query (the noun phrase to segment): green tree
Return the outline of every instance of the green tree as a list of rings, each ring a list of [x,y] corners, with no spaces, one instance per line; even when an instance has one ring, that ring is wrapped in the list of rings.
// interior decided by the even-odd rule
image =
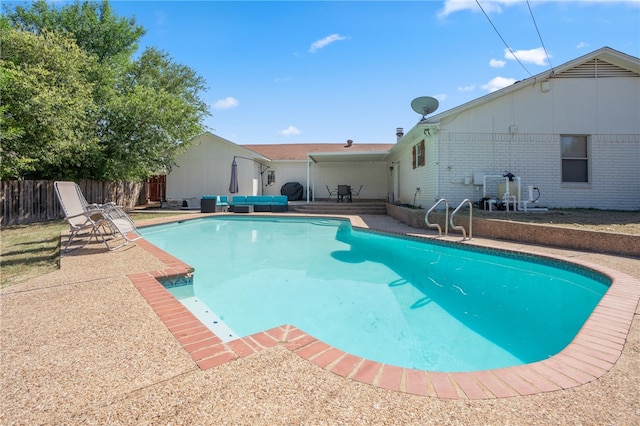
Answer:
[[[53,178],[74,171],[66,176],[74,178],[91,177],[85,174],[100,155],[100,150],[94,124],[93,87],[86,77],[97,65],[96,61],[77,46],[73,40],[60,34],[44,32],[38,35],[1,26],[0,33],[3,42],[0,54],[0,90],[2,94],[2,102],[0,127],[2,139],[0,172],[3,179],[28,177]]]
[[[79,1],[58,8],[54,1],[50,3],[44,0],[38,0],[31,3],[29,7],[17,5],[13,8],[5,7],[7,18],[13,27],[34,33],[38,35],[44,30],[68,34],[72,36],[83,50],[98,57],[99,62],[110,62],[117,58],[128,58],[138,50],[138,41],[145,33],[144,27],[137,26],[134,18],[124,18],[114,15],[110,5],[106,0],[101,2]]]
[[[140,53],[139,59],[133,59],[144,31],[134,20],[117,17],[106,0],[99,3],[78,1],[60,6],[39,0],[27,6],[5,7],[6,23],[16,31],[30,33],[36,38],[49,38],[56,32],[59,42],[72,40],[96,66],[85,67],[81,72],[91,97],[92,105],[85,105],[85,122],[72,121],[76,133],[63,133],[65,138],[77,138],[67,140],[67,146],[59,146],[60,151],[67,147],[65,161],[45,170],[28,160],[33,175],[50,178],[53,170],[58,178],[90,177],[96,179],[142,179],[163,169],[168,169],[174,164],[176,154],[186,147],[190,140],[205,130],[203,120],[209,113],[208,107],[199,96],[206,89],[204,80],[187,66],[175,64],[167,54],[155,48],[149,48]],[[24,127],[14,126],[11,133],[16,149],[35,144],[39,133],[48,134],[56,132],[47,122],[37,122],[30,133],[21,133]],[[8,124],[13,120],[17,123],[22,121],[23,109],[9,98],[2,116],[8,133]],[[68,70],[53,67],[48,71],[62,78]],[[20,63],[22,52],[13,53],[13,63]],[[88,127],[93,131],[89,139],[85,133]],[[55,82],[44,79],[43,86]],[[26,69],[22,72],[29,74],[33,70]],[[43,109],[48,106],[44,103],[38,106]]]
[[[147,176],[165,168],[170,169],[174,162],[175,155],[187,146],[188,141],[203,131],[201,123],[208,110],[207,104],[199,98],[198,93],[205,89],[204,80],[188,67],[173,63],[167,54],[154,49],[146,49],[138,60],[132,63],[119,81],[107,109],[107,114],[102,122],[101,133],[107,156],[111,159],[105,171],[105,176],[131,179],[137,176]]]
[[[96,2],[78,1],[59,7],[53,2],[37,0],[28,5],[17,5],[13,8],[3,6],[6,18],[12,27],[39,35],[44,31],[66,34],[76,41],[77,45],[90,55],[95,55],[102,66],[86,77],[94,83],[96,101],[100,106],[106,100],[121,68],[128,66],[131,56],[138,50],[138,41],[145,33],[144,28],[135,24],[135,19],[122,18],[114,15],[108,1]]]

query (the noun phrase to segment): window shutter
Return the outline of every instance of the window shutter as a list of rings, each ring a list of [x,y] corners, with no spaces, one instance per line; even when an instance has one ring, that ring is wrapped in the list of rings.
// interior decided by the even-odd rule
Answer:
[[[425,142],[423,139],[420,143],[420,157],[418,160],[419,167],[420,166],[424,166],[425,164]]]
[[[413,146],[412,151],[413,158],[412,162],[413,168],[414,170],[416,167],[416,146]]]

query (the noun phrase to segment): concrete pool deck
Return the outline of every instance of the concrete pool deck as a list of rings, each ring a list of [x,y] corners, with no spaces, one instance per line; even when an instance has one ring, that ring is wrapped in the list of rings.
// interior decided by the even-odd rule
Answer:
[[[182,267],[145,250],[143,242],[110,253],[96,243],[62,257],[60,270],[1,291],[2,385],[0,424],[137,424],[141,423],[264,424],[633,424],[640,413],[640,333],[637,302],[640,283],[640,259],[556,249],[474,238],[470,243],[563,258],[604,269],[626,283],[618,300],[623,302],[620,310],[630,313],[628,324],[615,324],[603,334],[617,335],[618,344],[583,362],[584,370],[564,366],[567,385],[520,397],[510,378],[501,377],[492,385],[477,379],[448,381],[457,396],[440,395],[434,385],[423,396],[407,393],[408,373],[396,383],[404,392],[385,389],[382,371],[373,386],[353,378],[356,373],[340,375],[350,360],[335,357],[328,370],[292,351],[276,339],[274,345],[202,370],[150,305],[128,278]],[[356,225],[400,233],[434,235],[428,231],[409,227],[387,216],[353,217]],[[581,374],[589,375],[581,386],[575,383]],[[620,336],[619,327],[630,329],[628,335]],[[473,399],[474,390],[482,392],[481,399]],[[500,389],[506,389],[513,396],[501,395]],[[282,332],[296,332],[293,327]]]

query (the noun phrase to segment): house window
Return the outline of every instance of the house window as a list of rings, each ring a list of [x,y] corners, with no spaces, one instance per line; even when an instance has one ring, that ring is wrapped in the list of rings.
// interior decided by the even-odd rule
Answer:
[[[581,135],[561,135],[561,142],[562,164],[562,182],[572,183],[576,182],[585,183],[589,183],[589,158],[588,141],[587,136]]]
[[[421,142],[413,146],[413,167],[414,169],[425,165],[425,144],[423,139]]]
[[[275,170],[269,170],[267,176],[267,185],[271,185],[275,184]]]

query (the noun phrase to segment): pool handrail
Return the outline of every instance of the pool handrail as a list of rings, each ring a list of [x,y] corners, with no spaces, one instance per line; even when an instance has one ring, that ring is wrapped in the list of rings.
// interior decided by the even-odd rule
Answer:
[[[428,219],[429,214],[440,204],[444,202],[445,204],[445,236],[448,235],[448,231],[449,209],[449,205],[447,199],[441,198],[426,212],[425,217],[425,223],[428,227],[433,228],[437,228],[438,232],[438,237],[442,237],[442,230],[439,224],[435,223],[430,223]]]
[[[452,229],[458,230],[462,232],[463,236],[463,240],[470,240],[472,237],[472,215],[473,203],[468,199],[464,199],[452,213],[450,216],[450,222]],[[463,226],[454,224],[454,216],[465,204],[469,204],[469,235],[467,239],[466,231]]]

